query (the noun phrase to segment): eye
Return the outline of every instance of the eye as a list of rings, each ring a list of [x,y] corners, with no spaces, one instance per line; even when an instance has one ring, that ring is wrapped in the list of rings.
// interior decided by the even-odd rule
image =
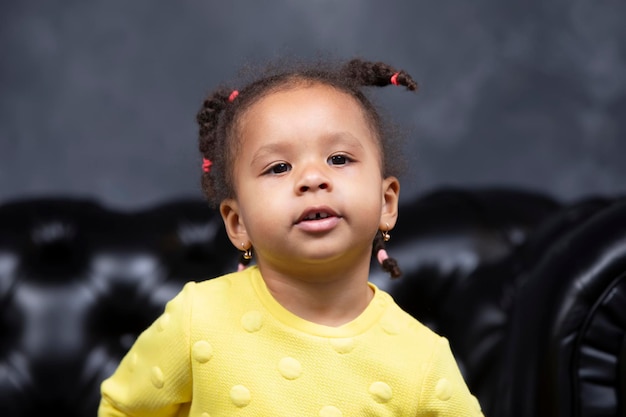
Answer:
[[[280,174],[288,171],[291,169],[291,165],[287,163],[282,162],[273,165],[264,173],[269,174]]]
[[[332,155],[328,160],[329,164],[334,165],[344,165],[353,160],[351,159],[345,155],[339,154],[337,155]]]

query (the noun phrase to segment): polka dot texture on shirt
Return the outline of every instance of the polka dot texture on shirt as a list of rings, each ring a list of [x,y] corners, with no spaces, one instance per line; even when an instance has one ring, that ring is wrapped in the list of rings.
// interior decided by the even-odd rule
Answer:
[[[190,415],[208,417],[219,414],[264,415],[348,416],[355,415],[407,415],[419,409],[422,393],[427,392],[431,406],[441,410],[467,394],[465,388],[443,374],[431,381],[425,390],[421,385],[425,375],[431,373],[433,351],[439,351],[440,339],[397,310],[389,310],[387,298],[377,298],[373,304],[380,314],[373,314],[367,325],[356,329],[324,328],[307,322],[298,330],[293,317],[282,318],[248,295],[237,292],[237,305],[232,309],[219,305],[204,312],[204,303],[195,303],[192,310],[201,318],[215,314],[222,318],[215,322],[199,319],[200,327],[184,330],[181,324],[190,321],[179,316],[188,307],[189,301],[173,303],[148,331],[148,338],[180,339],[178,343],[172,341],[170,349],[186,351],[195,393]],[[159,398],[169,396],[180,379],[180,367],[168,363],[175,354],[146,349],[128,352],[125,369],[132,374],[140,372]],[[241,291],[236,285],[223,278],[213,285],[212,292]],[[464,409],[466,416],[480,416],[480,404],[472,396]],[[421,346],[429,347],[420,354]],[[181,339],[181,331],[189,335]],[[230,302],[235,298],[225,298]]]

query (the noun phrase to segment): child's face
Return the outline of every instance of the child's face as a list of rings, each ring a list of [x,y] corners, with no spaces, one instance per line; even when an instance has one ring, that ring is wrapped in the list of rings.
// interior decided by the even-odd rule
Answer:
[[[399,185],[395,177],[383,178],[381,172],[381,156],[376,137],[370,128],[358,103],[346,94],[323,85],[312,85],[272,93],[251,106],[243,116],[238,131],[240,141],[235,159],[233,180],[236,198],[222,202],[221,210],[232,243],[239,249],[253,245],[258,265],[268,265],[295,273],[301,268],[310,268],[314,265],[330,266],[344,262],[369,262],[373,238],[379,229],[393,228],[396,220]]]

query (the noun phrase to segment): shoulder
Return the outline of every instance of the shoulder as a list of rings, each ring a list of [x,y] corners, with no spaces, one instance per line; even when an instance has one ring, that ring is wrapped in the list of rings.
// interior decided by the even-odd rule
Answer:
[[[256,304],[256,299],[250,282],[252,271],[245,271],[231,273],[203,281],[193,281],[187,283],[176,297],[174,303],[183,305],[188,311],[192,320],[198,319],[203,322],[210,319],[221,320],[236,313],[247,305]]]
[[[203,300],[210,299],[218,299],[228,297],[234,293],[239,293],[245,288],[249,286],[248,271],[242,271],[240,272],[235,272],[202,281],[191,281],[186,283],[178,295],[178,297],[187,298],[189,302],[201,297]]]

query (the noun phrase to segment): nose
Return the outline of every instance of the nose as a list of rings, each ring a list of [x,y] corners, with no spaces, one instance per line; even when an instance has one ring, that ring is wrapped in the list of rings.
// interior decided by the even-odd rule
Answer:
[[[295,184],[296,189],[296,193],[300,194],[312,191],[323,190],[331,191],[332,187],[332,183],[330,178],[325,171],[324,167],[313,164],[309,164],[303,168]]]

